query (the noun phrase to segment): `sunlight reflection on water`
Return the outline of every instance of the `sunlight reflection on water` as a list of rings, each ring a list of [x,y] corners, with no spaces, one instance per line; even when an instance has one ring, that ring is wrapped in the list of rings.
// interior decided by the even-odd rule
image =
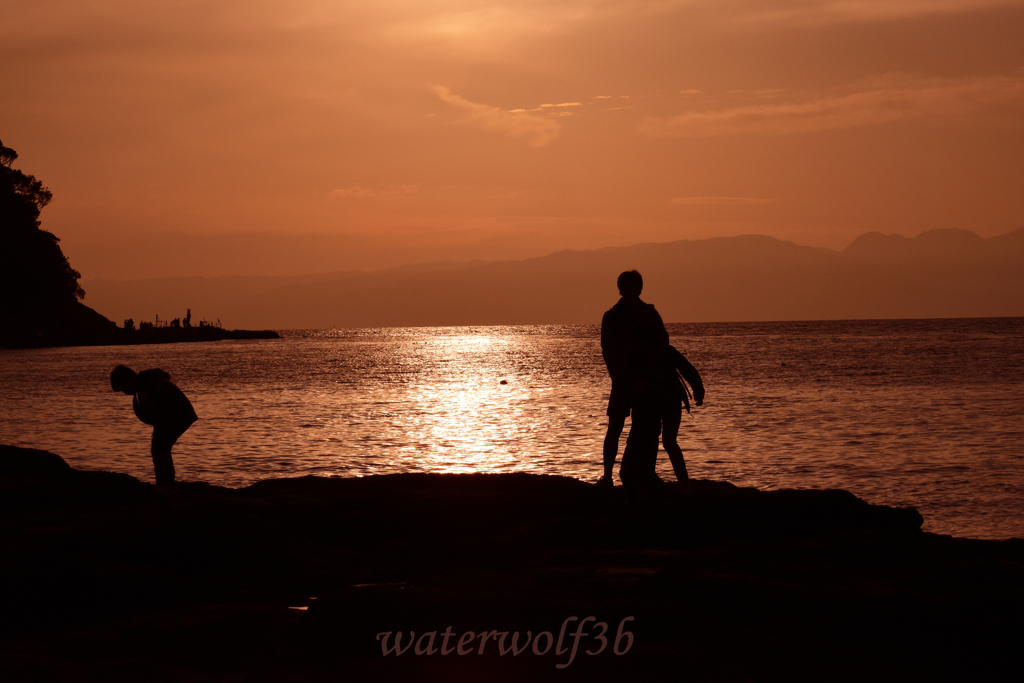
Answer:
[[[128,397],[110,391],[106,375],[115,363],[166,369],[193,401],[201,418],[174,448],[179,477],[239,487],[263,478],[309,475],[356,476],[397,472],[531,472],[570,475],[590,482],[599,478],[608,384],[595,327],[551,326],[302,331],[278,341],[0,351],[0,442],[53,450],[77,467],[112,469],[152,481],[148,450],[149,428],[133,418]],[[1024,320],[1003,319],[990,321],[899,321],[670,325],[674,343],[699,367],[708,387],[707,405],[684,418],[680,438],[692,476],[763,488],[845,488],[873,502],[917,506],[926,517],[926,529],[983,537],[1024,536],[1021,390],[1024,385]],[[658,472],[671,480],[671,467],[662,452]]]

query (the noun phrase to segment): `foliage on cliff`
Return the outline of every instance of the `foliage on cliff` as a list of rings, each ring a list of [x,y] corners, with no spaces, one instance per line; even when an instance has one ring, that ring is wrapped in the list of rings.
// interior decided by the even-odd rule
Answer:
[[[52,199],[52,194],[39,180],[11,166],[19,155],[0,141],[0,311],[15,318],[31,320],[50,314],[54,308],[65,307],[83,298],[84,292],[78,283],[80,274],[71,267],[59,245],[59,239],[51,233],[40,228],[39,213]]]
[[[45,346],[108,342],[114,329],[114,324],[80,302],[85,293],[79,285],[80,274],[73,269],[59,246],[59,240],[53,233],[40,229],[39,212],[52,200],[52,194],[38,179],[12,167],[19,155],[0,141],[0,347]]]

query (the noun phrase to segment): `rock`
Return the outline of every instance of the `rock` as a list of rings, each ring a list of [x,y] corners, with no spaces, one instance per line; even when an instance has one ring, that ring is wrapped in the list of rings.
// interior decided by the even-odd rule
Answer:
[[[663,495],[629,502],[619,487],[609,491],[568,477],[515,474],[402,474],[356,478],[305,477],[265,481],[237,490],[192,481],[161,489],[115,473],[74,471],[52,454],[3,447],[0,458],[14,474],[0,476],[0,544],[0,680],[22,680],[32,670],[56,680],[465,680],[611,681],[638,676],[653,681],[992,679],[1004,666],[1016,666],[1016,645],[1024,635],[1024,541],[976,541],[922,533],[917,511],[871,505],[844,491],[763,491],[698,479],[687,494],[668,486]],[[517,631],[520,644],[547,631],[555,643],[542,652],[500,653]],[[448,628],[467,654],[427,654],[430,632],[438,640]],[[625,655],[596,651],[600,630]],[[571,665],[572,632],[590,615]],[[401,630],[403,654],[389,653]]]
[[[0,445],[0,477],[5,478],[25,477],[49,479],[66,479],[74,476],[75,472],[60,456],[46,451],[28,448]]]

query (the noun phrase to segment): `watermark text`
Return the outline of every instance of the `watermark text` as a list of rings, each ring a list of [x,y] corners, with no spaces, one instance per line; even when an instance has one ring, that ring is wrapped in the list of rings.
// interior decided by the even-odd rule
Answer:
[[[571,665],[579,653],[596,656],[609,651],[615,655],[625,655],[634,645],[634,634],[625,627],[635,619],[631,615],[620,620],[613,639],[609,632],[608,624],[591,615],[580,620],[576,615],[563,620],[556,639],[551,631],[542,631],[535,635],[528,629],[523,637],[519,631],[512,632],[492,630],[455,632],[450,625],[442,632],[434,631],[422,632],[418,638],[415,631],[385,631],[377,634],[376,639],[381,644],[382,656],[400,656],[410,652],[417,656],[445,655],[454,654],[460,656],[472,654],[484,655],[485,651],[503,657],[510,654],[514,657],[527,653],[537,656],[547,655],[553,648],[555,657],[566,657],[565,661],[555,664],[556,668],[563,669]],[[585,631],[589,624],[591,630]]]

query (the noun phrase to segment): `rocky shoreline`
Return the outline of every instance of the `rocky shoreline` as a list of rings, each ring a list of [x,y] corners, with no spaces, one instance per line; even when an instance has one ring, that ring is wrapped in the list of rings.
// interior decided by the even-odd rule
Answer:
[[[357,478],[300,478],[263,481],[239,490],[192,482],[161,489],[123,474],[73,470],[56,454],[3,446],[0,451],[3,612],[0,621],[0,679],[15,681],[253,681],[648,680],[655,681],[986,680],[1021,668],[1017,654],[1024,628],[1024,540],[982,541],[923,533],[917,511],[871,505],[844,491],[743,489],[724,482],[696,481],[690,493],[669,485],[662,497],[628,501],[619,487],[607,491],[571,478],[522,474],[482,475],[403,474]]]

